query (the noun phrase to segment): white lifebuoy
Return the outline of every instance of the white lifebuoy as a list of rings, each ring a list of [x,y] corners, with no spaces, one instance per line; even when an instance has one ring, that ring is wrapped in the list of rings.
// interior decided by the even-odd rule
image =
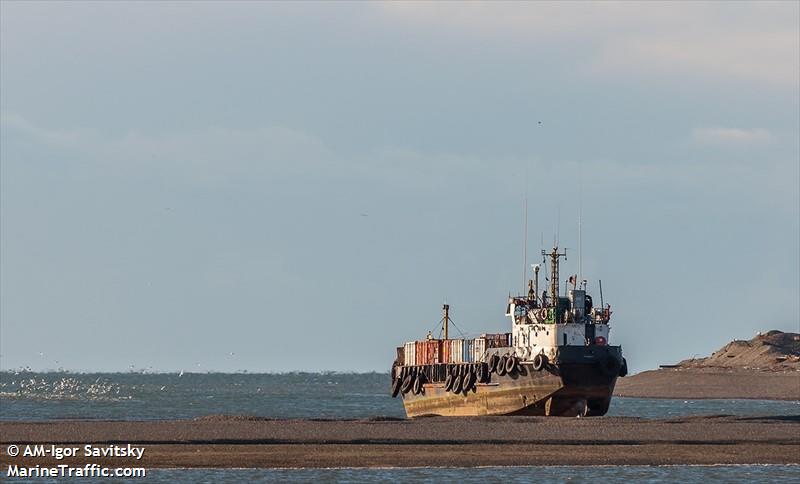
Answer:
[[[539,312],[539,318],[543,320],[546,320],[547,318],[547,310],[545,309],[541,309]]]

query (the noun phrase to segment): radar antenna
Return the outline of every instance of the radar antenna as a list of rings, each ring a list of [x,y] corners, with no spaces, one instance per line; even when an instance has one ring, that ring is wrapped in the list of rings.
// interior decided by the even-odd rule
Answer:
[[[578,243],[579,261],[578,280],[582,280],[582,196],[581,198],[579,209],[578,226]]]
[[[551,268],[550,280],[551,286],[550,290],[552,302],[551,304],[557,307],[559,294],[559,260],[561,256],[567,261],[566,247],[563,253],[558,253],[558,248],[556,245],[549,254],[543,250],[541,252],[544,261],[546,256],[550,256]]]
[[[527,266],[528,230],[528,209],[527,186],[526,189],[526,195],[524,201],[524,237],[523,260],[523,292],[527,283]]]

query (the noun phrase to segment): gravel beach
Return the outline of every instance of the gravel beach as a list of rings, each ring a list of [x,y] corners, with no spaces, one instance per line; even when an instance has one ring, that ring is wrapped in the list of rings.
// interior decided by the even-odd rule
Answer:
[[[347,420],[274,420],[243,417],[211,416],[193,420],[145,422],[80,421],[31,422],[0,422],[1,459],[4,463],[25,466],[64,464],[134,465],[148,467],[370,467],[533,465],[711,464],[800,464],[800,416],[745,417],[715,416],[652,420],[624,417],[585,418],[504,417]],[[8,444],[36,444],[136,444],[146,448],[142,461],[120,458],[68,458],[58,461],[50,457],[8,457]]]

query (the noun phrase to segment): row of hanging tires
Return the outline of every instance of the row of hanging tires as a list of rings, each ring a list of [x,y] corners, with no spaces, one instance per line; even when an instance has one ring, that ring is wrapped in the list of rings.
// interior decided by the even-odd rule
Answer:
[[[490,381],[490,375],[487,365],[483,363],[471,364],[455,365],[451,367],[445,382],[445,391],[449,391],[455,394],[462,392],[466,393],[470,390],[474,388],[477,383],[486,383]]]
[[[392,383],[392,389],[391,394],[394,399],[401,391],[404,394],[411,392],[414,394],[420,394],[423,390],[423,384],[428,381],[426,374],[421,368],[413,367],[403,367]]]
[[[444,390],[456,394],[461,393],[465,394],[474,389],[477,383],[489,383],[491,379],[491,373],[495,373],[500,376],[516,374],[520,368],[519,359],[514,355],[506,355],[500,356],[493,354],[487,363],[468,363],[447,365],[447,373]],[[424,391],[424,384],[429,381],[425,371],[419,367],[403,367],[392,383],[391,396],[395,397],[402,392],[404,394],[411,392],[416,395]],[[532,368],[536,371],[540,371],[546,368],[548,363],[547,357],[541,353],[534,357]]]

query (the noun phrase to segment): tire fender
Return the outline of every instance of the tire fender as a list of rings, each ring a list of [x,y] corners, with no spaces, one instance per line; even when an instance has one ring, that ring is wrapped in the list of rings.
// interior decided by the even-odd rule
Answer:
[[[393,380],[393,383],[391,389],[391,394],[392,398],[398,397],[397,396],[401,389],[402,385],[402,380],[398,377]]]
[[[471,371],[464,375],[463,380],[462,390],[465,394],[474,386],[475,382],[475,374]]]
[[[506,360],[505,369],[505,370],[507,374],[512,374],[517,367],[517,360],[515,356],[513,355],[509,355]]]
[[[454,394],[457,394],[461,392],[462,388],[463,381],[463,377],[461,375],[457,375],[453,383],[451,390]]]
[[[415,380],[414,382],[413,389],[413,393],[416,395],[422,393],[423,387],[423,377],[421,373]]]
[[[490,358],[489,357],[488,367],[489,373],[496,372],[497,365],[499,361],[499,358],[497,354],[492,354]]]
[[[506,374],[506,359],[507,359],[506,355],[504,355],[498,360],[496,371],[498,375],[502,376]]]
[[[535,356],[533,362],[533,369],[536,371],[540,371],[546,367],[547,363],[547,357],[543,354],[540,353]]]
[[[407,374],[404,380],[402,385],[401,390],[404,394],[411,390],[414,382],[414,380],[410,374]]]

